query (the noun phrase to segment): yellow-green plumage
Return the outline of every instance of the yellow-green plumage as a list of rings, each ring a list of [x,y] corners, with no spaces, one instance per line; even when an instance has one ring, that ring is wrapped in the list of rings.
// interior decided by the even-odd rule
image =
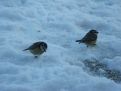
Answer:
[[[90,30],[82,39],[78,40],[76,40],[76,42],[83,43],[84,43],[88,46],[86,47],[91,46],[92,46],[96,45],[97,37],[98,32],[95,30]]]
[[[47,48],[47,44],[44,42],[35,42],[37,43],[33,43],[31,46],[24,50],[24,51],[28,50],[36,57],[44,53],[45,51],[46,53]]]

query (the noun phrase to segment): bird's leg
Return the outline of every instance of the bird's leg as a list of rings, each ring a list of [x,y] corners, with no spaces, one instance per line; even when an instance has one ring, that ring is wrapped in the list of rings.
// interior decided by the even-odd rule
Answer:
[[[38,58],[38,56],[33,56],[36,58]]]

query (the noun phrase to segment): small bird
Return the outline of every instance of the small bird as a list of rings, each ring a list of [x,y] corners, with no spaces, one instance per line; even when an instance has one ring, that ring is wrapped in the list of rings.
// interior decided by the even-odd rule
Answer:
[[[47,45],[45,42],[36,42],[34,43],[29,47],[23,50],[24,51],[29,50],[35,57],[36,58],[40,55],[44,53],[45,52],[46,52],[48,46]]]
[[[76,42],[83,43],[84,43],[88,46],[86,47],[91,46],[97,45],[96,44],[98,31],[91,29],[93,30],[91,30],[80,40],[76,40]]]

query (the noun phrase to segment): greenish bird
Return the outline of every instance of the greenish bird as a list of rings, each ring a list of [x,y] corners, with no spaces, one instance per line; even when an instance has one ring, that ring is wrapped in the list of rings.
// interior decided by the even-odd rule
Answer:
[[[82,39],[78,40],[76,40],[76,42],[83,43],[84,43],[88,46],[86,47],[91,46],[92,46],[96,45],[97,37],[98,37],[97,34],[98,36],[98,31],[94,30],[90,30]]]
[[[45,52],[46,52],[48,45],[47,47],[47,43],[43,42],[36,42],[32,44],[32,45],[22,51],[26,51],[29,50],[35,57],[36,58],[40,55],[44,53]]]

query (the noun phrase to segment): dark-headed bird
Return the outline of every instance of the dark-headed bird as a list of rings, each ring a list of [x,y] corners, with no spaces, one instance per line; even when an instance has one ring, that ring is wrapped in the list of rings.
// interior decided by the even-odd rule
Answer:
[[[47,45],[45,42],[36,42],[34,43],[29,47],[23,50],[24,51],[29,50],[35,57],[36,58],[40,55],[44,53],[45,52],[46,52],[48,46]]]
[[[83,43],[84,43],[88,46],[86,47],[91,46],[97,45],[96,44],[98,31],[94,30],[90,30],[81,40],[76,40],[76,42]]]

